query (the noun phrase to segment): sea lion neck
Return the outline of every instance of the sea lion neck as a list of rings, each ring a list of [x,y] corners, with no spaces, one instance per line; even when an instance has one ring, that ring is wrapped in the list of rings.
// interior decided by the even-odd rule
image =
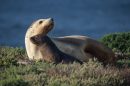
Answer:
[[[42,39],[42,43],[48,44],[49,46],[54,47],[55,46],[56,48],[56,46],[48,36],[43,36]]]
[[[48,45],[52,47],[56,47],[56,46],[48,36],[36,35],[31,37],[30,38],[30,39],[32,43],[37,45],[38,46],[43,45],[41,46],[45,45]]]

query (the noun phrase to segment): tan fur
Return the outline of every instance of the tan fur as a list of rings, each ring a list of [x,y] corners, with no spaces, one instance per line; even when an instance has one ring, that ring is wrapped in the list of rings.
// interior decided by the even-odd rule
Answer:
[[[32,59],[30,60],[35,59],[37,60],[42,59],[42,55],[39,51],[39,47],[34,44],[30,41],[30,37],[40,34],[42,35],[46,35],[46,33],[48,33],[52,28],[54,23],[52,23],[54,22],[49,19],[40,19],[38,20],[33,23],[32,24],[27,31],[25,37],[25,45],[26,49],[29,59]],[[42,22],[42,23],[39,22],[43,21]]]
[[[74,57],[64,53],[60,51],[57,47],[51,40],[48,36],[44,35],[46,36],[39,35],[39,34],[35,36],[32,36],[30,40],[31,40],[31,42],[37,46],[38,50],[42,55],[42,56],[41,60],[48,61],[46,62],[60,63],[60,62],[65,63],[71,63],[75,61],[81,63],[81,64],[83,63]]]
[[[40,19],[33,23],[27,31],[25,38],[25,42],[26,48],[27,53],[30,60],[43,60],[49,62],[60,63],[58,62],[67,63],[71,63],[75,61],[81,63],[82,63],[82,62],[72,56],[71,56],[60,51],[57,47],[51,40],[47,35],[47,34],[53,27],[54,23],[52,19]]]
[[[88,60],[88,59],[96,57],[94,58],[96,58],[100,61],[104,63],[114,63],[116,59],[112,50],[105,46],[101,43],[91,38],[84,36],[80,36],[76,35],[78,36],[70,36],[58,37],[52,38],[50,39],[54,42],[51,43],[55,43],[54,47],[58,47],[59,48],[55,50],[59,52],[57,53],[62,53],[58,51],[60,50],[64,53],[76,58],[77,59],[83,62],[87,62]],[[45,52],[46,49],[44,49],[49,47],[44,47],[43,48],[44,44],[40,45],[40,47],[36,45],[30,41],[30,37],[35,36],[40,34],[40,35],[44,36],[51,30],[53,26],[53,22],[48,19],[39,19],[31,25],[26,34],[25,39],[25,43],[28,56],[31,59],[37,59],[35,60],[43,59],[43,56],[44,56],[44,60],[51,61],[50,59],[46,59],[46,58],[55,56],[54,54],[55,48],[53,52],[50,50],[53,50],[53,47],[52,47],[46,50],[49,50],[49,54],[48,52],[44,53],[42,52]],[[39,23],[40,21],[44,21],[40,24]],[[56,51],[55,53],[57,54]],[[44,54],[46,55],[42,55]],[[53,57],[52,59],[54,59]]]

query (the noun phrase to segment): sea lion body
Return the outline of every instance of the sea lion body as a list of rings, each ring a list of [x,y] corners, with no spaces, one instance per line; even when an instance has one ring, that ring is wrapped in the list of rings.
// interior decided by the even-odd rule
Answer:
[[[52,40],[61,51],[73,56],[82,61],[87,61],[94,56],[92,56],[92,55],[88,53],[84,53],[84,50],[83,49],[86,44],[87,43],[88,44],[86,41],[86,39],[84,39],[84,36],[66,36],[62,37],[59,37],[51,38]]]
[[[84,36],[66,36],[62,37],[48,38],[48,40],[51,40],[51,43],[49,46],[48,43],[49,42],[41,41],[41,37],[43,40],[45,36],[46,38],[48,32],[53,28],[54,22],[53,23],[52,19],[39,19],[32,24],[27,31],[25,38],[25,43],[26,49],[29,59],[34,60],[45,60],[49,62],[53,62],[51,61],[57,62],[61,62],[61,60],[63,60],[67,62],[73,62],[74,60],[76,61],[87,62],[88,60],[88,59],[96,57],[94,58],[96,58],[100,61],[104,63],[114,63],[115,61],[115,59],[114,54],[111,49],[108,48],[101,43],[91,38]],[[36,38],[36,40],[31,40],[32,37]],[[40,36],[40,38],[37,39],[37,36]],[[51,46],[51,48],[50,45],[53,45],[54,47]]]
[[[40,54],[43,55],[40,57],[43,57],[39,60],[43,60],[48,62],[61,63],[59,62],[66,63],[71,63],[75,61],[75,62],[79,62],[81,64],[83,63],[74,57],[64,53],[57,48],[56,46],[51,40],[48,36],[37,35],[32,37],[30,38],[32,39],[30,39],[32,43],[36,45]]]
[[[74,35],[73,36],[69,36],[59,37],[52,38],[52,40],[61,51],[66,53],[75,57],[81,61],[83,62],[87,62],[90,58],[94,58],[94,57],[98,59],[100,61],[104,63],[114,63],[116,59],[115,60],[115,56],[112,50],[109,48],[105,46],[101,43],[91,38],[86,36],[82,36],[78,35],[79,36]]]

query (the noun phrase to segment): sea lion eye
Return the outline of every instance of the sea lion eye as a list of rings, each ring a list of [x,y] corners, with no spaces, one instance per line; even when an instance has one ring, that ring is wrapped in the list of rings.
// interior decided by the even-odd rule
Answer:
[[[39,21],[39,24],[42,24],[43,22],[44,21]]]

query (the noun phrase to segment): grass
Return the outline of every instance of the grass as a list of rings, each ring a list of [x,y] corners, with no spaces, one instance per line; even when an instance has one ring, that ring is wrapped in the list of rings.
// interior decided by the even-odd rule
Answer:
[[[130,85],[130,81],[129,83],[130,77],[130,68],[121,68],[108,66],[104,67],[101,63],[96,60],[92,61],[91,59],[88,63],[84,63],[83,65],[77,64],[79,63],[67,64],[61,64],[55,65],[52,63],[40,62],[32,62],[31,64],[25,65],[21,65],[17,63],[20,59],[27,59],[27,56],[25,52],[25,49],[21,48],[4,47],[0,47],[0,86],[125,86]]]
[[[129,58],[117,61],[117,65],[116,66],[112,66],[106,65],[108,66],[103,66],[102,63],[98,62],[95,58],[95,60],[91,60],[90,58],[89,62],[82,64],[84,65],[77,64],[79,63],[67,64],[60,64],[56,65],[52,63],[43,62],[37,61],[39,62],[31,62],[30,64],[24,65],[18,63],[19,61],[24,60],[24,61],[29,59],[28,58],[24,48],[18,48],[8,47],[2,46],[4,47],[0,47],[0,86],[130,86],[130,60]],[[104,44],[111,48],[115,51],[119,50],[121,52],[130,54],[129,53],[130,46],[129,43],[129,33],[124,33],[122,34],[124,35],[117,33],[119,34],[111,34],[104,37],[101,40]],[[127,41],[127,42],[125,41],[126,39]],[[122,41],[119,40],[121,39]],[[116,42],[115,40],[116,38]]]

